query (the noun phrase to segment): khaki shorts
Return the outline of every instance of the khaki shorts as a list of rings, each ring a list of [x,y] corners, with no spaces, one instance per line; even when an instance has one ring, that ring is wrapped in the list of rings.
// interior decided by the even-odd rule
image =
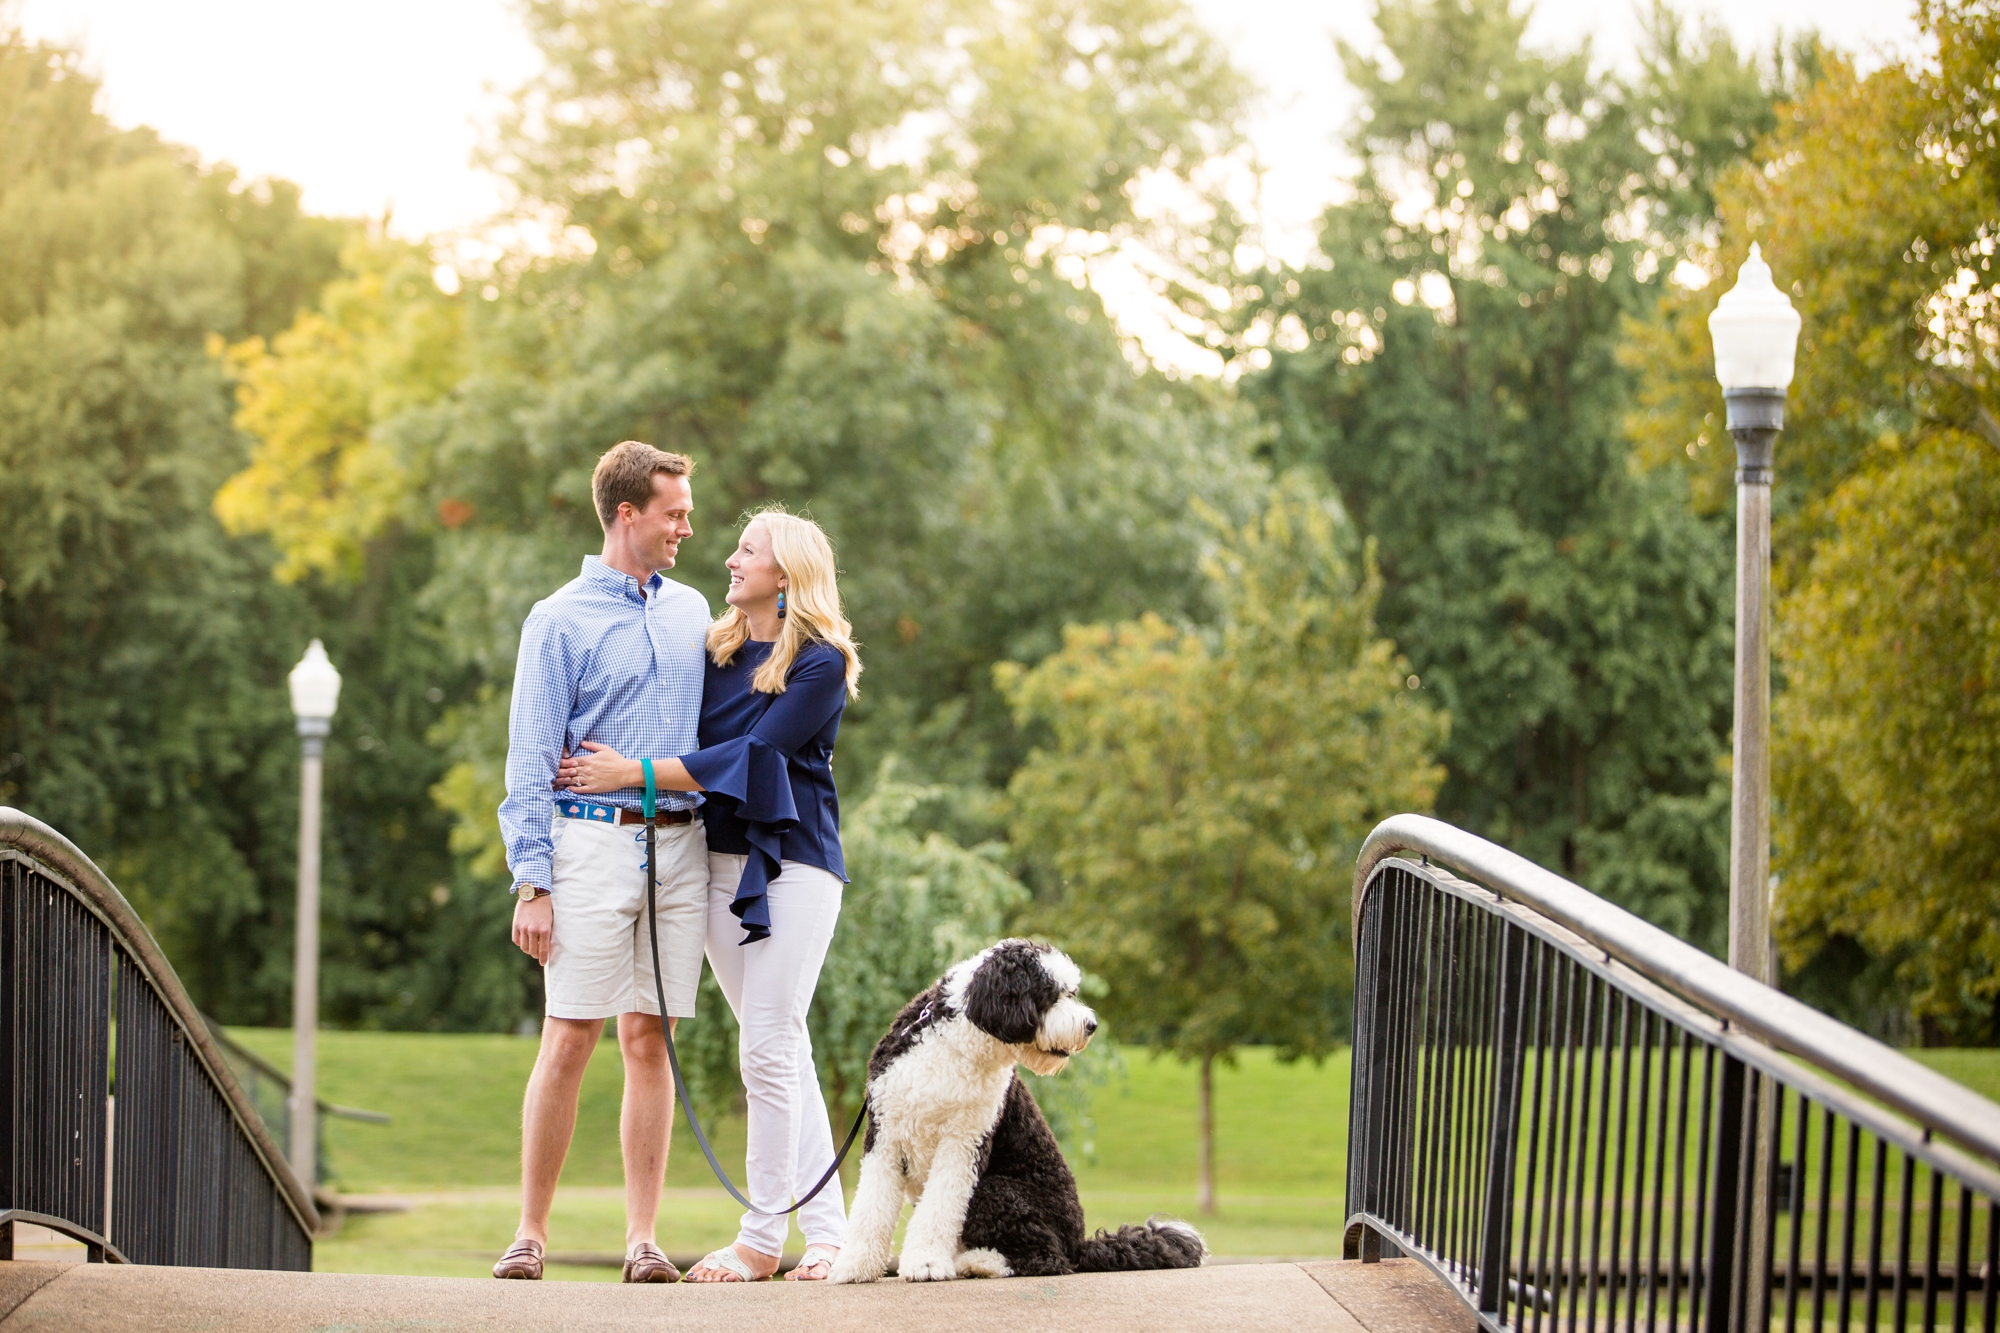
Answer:
[[[553,821],[553,942],[545,973],[546,1015],[564,1019],[602,1019],[629,1012],[658,1014],[646,913],[645,828],[559,817]],[[655,900],[663,988],[669,1017],[693,1017],[706,936],[708,865],[704,824],[699,817],[687,824],[656,826],[659,867]]]

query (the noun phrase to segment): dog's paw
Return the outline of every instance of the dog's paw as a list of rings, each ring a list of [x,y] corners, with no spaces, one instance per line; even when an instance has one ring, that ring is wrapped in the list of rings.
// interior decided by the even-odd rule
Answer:
[[[995,1250],[980,1248],[966,1250],[958,1255],[955,1262],[956,1274],[962,1278],[1003,1278],[1013,1275],[1004,1255]]]
[[[877,1281],[885,1275],[886,1265],[870,1264],[865,1257],[857,1256],[850,1258],[849,1253],[845,1252],[836,1259],[829,1272],[827,1280],[830,1284],[842,1284],[861,1283]]]
[[[913,1282],[954,1280],[958,1275],[953,1257],[943,1253],[913,1253],[906,1248],[900,1259],[899,1272],[903,1280]]]

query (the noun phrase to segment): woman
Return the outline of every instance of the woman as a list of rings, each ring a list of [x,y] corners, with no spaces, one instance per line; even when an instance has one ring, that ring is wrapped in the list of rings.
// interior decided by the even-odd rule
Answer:
[[[780,1212],[815,1183],[833,1158],[834,1145],[807,1035],[807,1012],[839,912],[845,878],[830,760],[842,712],[862,669],[838,596],[833,549],[816,523],[772,509],[750,519],[730,560],[729,610],[710,626],[698,752],[654,763],[657,788],[703,792],[710,872],[707,958],[741,1027],[739,1059],[748,1102],[747,1192],[757,1211],[745,1213],[735,1244],[714,1251],[688,1271],[689,1281],[754,1281],[776,1273],[787,1224]],[[791,1279],[824,1280],[845,1236],[844,1207],[838,1185],[830,1185],[798,1212],[808,1247]],[[563,761],[556,784],[580,793],[610,792],[644,784],[640,762],[586,741],[587,753]]]

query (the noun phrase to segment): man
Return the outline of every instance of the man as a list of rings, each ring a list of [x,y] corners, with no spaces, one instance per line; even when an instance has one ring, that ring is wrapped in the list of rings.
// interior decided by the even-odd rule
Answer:
[[[629,755],[678,755],[696,750],[709,610],[701,593],[663,577],[692,531],[691,460],[629,440],[604,453],[594,471],[591,491],[604,534],[602,555],[584,558],[581,575],[532,608],[523,627],[513,694],[501,825],[516,893],[512,940],[545,967],[546,1017],[523,1111],[523,1205],[515,1242],[494,1268],[496,1278],[541,1278],[551,1201],[574,1128],[580,1082],[605,1020],[615,1015],[625,1074],[620,1130],[627,1204],[626,1282],[673,1282],[681,1276],[653,1241],[674,1107],[644,909],[646,889],[642,791],[636,788],[583,799],[552,790],[559,759],[596,740]],[[668,1020],[692,1015],[704,944],[708,873],[704,830],[690,793],[661,793],[657,822],[659,947]]]

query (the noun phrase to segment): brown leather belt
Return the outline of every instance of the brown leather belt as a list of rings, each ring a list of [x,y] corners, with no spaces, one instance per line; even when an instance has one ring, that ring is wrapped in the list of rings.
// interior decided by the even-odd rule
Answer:
[[[689,824],[695,819],[695,812],[690,809],[656,811],[655,823],[660,826]],[[617,823],[621,825],[644,825],[645,818],[642,812],[619,807]]]

